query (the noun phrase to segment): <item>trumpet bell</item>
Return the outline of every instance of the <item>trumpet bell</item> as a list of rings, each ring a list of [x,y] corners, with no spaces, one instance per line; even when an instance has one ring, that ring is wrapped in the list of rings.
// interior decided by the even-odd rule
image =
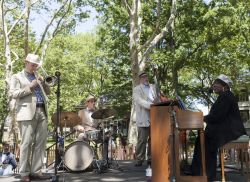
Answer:
[[[47,76],[44,80],[45,84],[49,86],[53,86],[57,84],[57,78],[54,76]]]

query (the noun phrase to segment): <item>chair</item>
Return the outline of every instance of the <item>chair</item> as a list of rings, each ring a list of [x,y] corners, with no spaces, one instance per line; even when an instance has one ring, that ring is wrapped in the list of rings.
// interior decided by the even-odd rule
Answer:
[[[224,163],[224,158],[225,150],[233,149],[239,151],[239,158],[241,165],[241,171],[244,176],[244,171],[243,164],[245,161],[246,171],[246,175],[248,180],[249,166],[249,158],[248,154],[249,140],[249,136],[245,135],[244,135],[235,140],[234,140],[226,144],[221,147],[220,148],[219,152],[221,163],[221,168],[222,182],[225,182],[225,178]]]

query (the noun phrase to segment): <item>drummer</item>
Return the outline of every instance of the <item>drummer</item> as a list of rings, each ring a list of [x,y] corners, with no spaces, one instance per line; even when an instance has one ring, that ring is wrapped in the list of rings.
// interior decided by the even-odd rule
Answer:
[[[94,113],[95,109],[95,105],[96,99],[93,95],[90,95],[86,98],[85,103],[86,108],[81,110],[79,110],[78,114],[82,121],[82,124],[80,125],[76,125],[74,128],[75,130],[79,132],[78,139],[79,140],[84,140],[86,139],[86,135],[85,132],[88,131],[96,130],[96,128],[98,125],[98,123],[94,121],[94,119],[90,116]]]

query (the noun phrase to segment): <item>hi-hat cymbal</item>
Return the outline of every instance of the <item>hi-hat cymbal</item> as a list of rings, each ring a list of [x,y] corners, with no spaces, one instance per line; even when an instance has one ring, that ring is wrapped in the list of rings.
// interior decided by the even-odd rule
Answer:
[[[91,115],[92,118],[97,119],[105,119],[115,115],[116,113],[117,112],[113,109],[100,109],[96,111]]]
[[[73,112],[62,112],[61,111],[59,119],[60,117],[59,124],[58,122],[59,127],[73,127],[79,124],[81,124],[81,120],[79,116],[78,117],[77,113]],[[52,121],[54,124],[55,126],[57,123],[57,113],[54,113],[52,117]]]

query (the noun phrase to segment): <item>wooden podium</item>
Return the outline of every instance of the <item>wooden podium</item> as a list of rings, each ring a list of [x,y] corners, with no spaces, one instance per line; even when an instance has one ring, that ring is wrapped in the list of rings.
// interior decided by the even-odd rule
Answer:
[[[175,178],[177,182],[206,182],[207,180],[205,169],[205,151],[204,147],[201,147],[203,174],[202,176],[182,176],[180,170],[180,139],[179,135],[181,131],[186,130],[198,130],[200,133],[201,142],[201,146],[204,146],[203,118],[203,112],[194,112],[186,110],[181,110],[174,106],[169,106],[169,103],[166,103],[166,105],[162,104],[158,105],[152,105],[150,109],[151,131],[151,155],[152,161],[151,165],[152,169],[152,182],[166,182],[171,181],[172,178]]]

